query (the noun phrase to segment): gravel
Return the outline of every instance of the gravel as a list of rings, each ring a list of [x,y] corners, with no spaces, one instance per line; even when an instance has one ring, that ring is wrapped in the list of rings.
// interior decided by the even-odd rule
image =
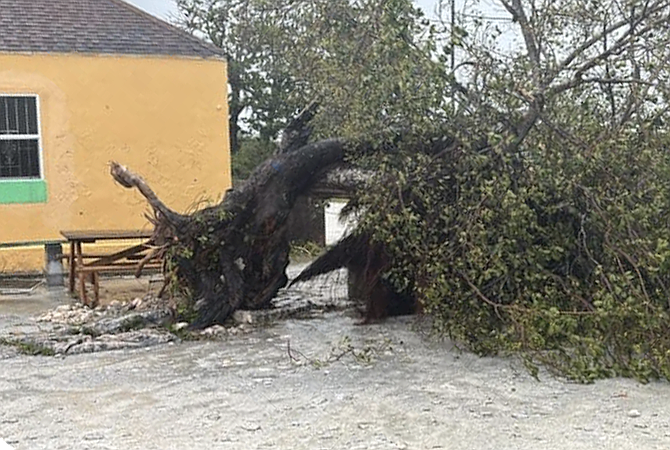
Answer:
[[[18,450],[39,449],[384,449],[571,449],[670,449],[670,384],[660,381],[644,385],[629,379],[602,380],[590,385],[573,384],[541,372],[539,382],[528,375],[521,364],[513,359],[477,357],[460,351],[448,341],[429,337],[415,318],[396,318],[377,325],[358,325],[358,319],[341,310],[298,319],[284,319],[237,334],[212,332],[218,338],[192,342],[169,342],[145,347],[53,357],[23,355],[0,345],[0,437]],[[9,310],[0,299],[0,330],[28,330],[40,324]],[[326,293],[336,289],[325,282],[320,287]],[[290,295],[310,295],[303,285],[303,292]]]

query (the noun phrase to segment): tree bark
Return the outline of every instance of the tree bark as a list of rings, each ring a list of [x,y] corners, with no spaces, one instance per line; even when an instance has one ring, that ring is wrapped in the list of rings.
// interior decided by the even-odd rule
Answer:
[[[285,286],[288,280],[285,270],[289,262],[289,242],[287,232],[287,219],[297,199],[308,191],[327,171],[342,163],[345,144],[342,140],[331,139],[297,147],[285,141],[283,151],[261,164],[243,184],[228,191],[220,204],[199,211],[189,216],[172,211],[155,194],[143,179],[118,163],[112,162],[111,174],[125,188],[136,188],[148,201],[154,212],[154,240],[162,249],[167,283],[173,283],[186,293],[188,311],[193,329],[224,322],[237,308],[256,309],[267,308],[279,289]],[[295,133],[299,141],[304,142],[304,133]]]

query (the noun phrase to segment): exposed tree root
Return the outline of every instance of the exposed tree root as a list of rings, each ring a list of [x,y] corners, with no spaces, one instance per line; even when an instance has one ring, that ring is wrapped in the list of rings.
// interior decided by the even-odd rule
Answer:
[[[343,157],[344,141],[332,139],[306,145],[288,152],[278,154],[260,165],[244,184],[227,192],[221,203],[187,216],[176,213],[165,205],[141,177],[115,162],[111,164],[112,176],[124,187],[137,189],[147,200],[153,209],[154,241],[164,254],[167,282],[176,284],[186,290],[191,301],[189,307],[194,314],[193,327],[202,327],[222,322],[237,308],[258,309],[267,308],[279,289],[288,283],[285,270],[289,262],[289,244],[286,231],[287,219],[298,197],[308,192],[310,188],[328,170],[340,163]]]
[[[309,130],[305,128],[317,109],[313,103],[289,124],[276,154],[259,166],[243,184],[226,192],[220,204],[186,215],[177,213],[164,204],[141,177],[116,162],[111,162],[111,173],[114,179],[126,189],[136,188],[153,209],[153,217],[148,217],[155,227],[152,240],[157,248],[150,254],[162,256],[166,286],[175,287],[183,291],[188,301],[181,309],[190,318],[193,329],[224,322],[237,308],[258,309],[268,308],[279,289],[287,285],[286,267],[289,263],[288,219],[299,197],[307,194],[318,185],[333,189],[351,190],[364,176],[356,171],[342,171],[340,176],[326,176],[342,166],[346,143],[338,139],[330,139],[308,144]],[[381,275],[389,263],[382,249],[370,246],[366,238],[349,238],[317,261],[296,282],[341,267],[348,267],[357,281],[359,294],[366,298],[368,319],[380,318],[397,310],[402,311],[413,309],[413,301],[396,296]],[[141,261],[136,271],[139,275],[145,261]]]

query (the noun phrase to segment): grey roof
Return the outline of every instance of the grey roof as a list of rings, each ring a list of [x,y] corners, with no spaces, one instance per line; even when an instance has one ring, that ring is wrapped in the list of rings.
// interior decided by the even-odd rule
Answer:
[[[43,52],[148,55],[168,55],[198,57],[223,57],[222,51],[207,43],[120,0],[0,0],[0,52]]]

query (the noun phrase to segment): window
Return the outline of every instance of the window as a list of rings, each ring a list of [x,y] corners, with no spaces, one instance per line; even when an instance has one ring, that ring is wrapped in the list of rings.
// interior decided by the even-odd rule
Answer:
[[[36,95],[0,94],[0,204],[7,204],[16,203],[23,204],[47,202],[47,186],[43,176],[39,116],[39,99]]]
[[[40,148],[40,141],[38,119],[37,96],[0,96],[0,180],[41,179]]]

